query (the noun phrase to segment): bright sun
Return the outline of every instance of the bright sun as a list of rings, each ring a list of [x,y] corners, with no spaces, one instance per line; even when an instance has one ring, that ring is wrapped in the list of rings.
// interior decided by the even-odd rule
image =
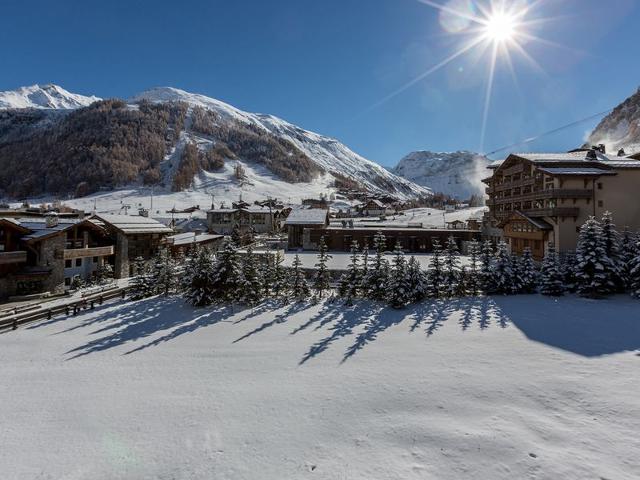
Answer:
[[[501,43],[512,39],[516,33],[517,22],[514,17],[504,13],[495,13],[486,20],[485,29],[485,36],[496,43]]]

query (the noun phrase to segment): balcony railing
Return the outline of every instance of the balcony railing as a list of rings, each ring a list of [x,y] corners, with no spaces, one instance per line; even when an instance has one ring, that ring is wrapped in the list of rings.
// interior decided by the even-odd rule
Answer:
[[[592,197],[592,191],[585,189],[547,189],[545,190],[539,190],[532,192],[513,195],[506,195],[500,198],[494,198],[493,200],[495,204],[504,204],[516,202],[533,201],[549,199],[588,199]]]
[[[0,264],[6,264],[25,263],[27,260],[27,251],[13,251],[11,252],[0,252]]]
[[[114,246],[103,246],[99,247],[75,248],[64,250],[64,259],[72,259],[79,258],[92,257],[109,256],[114,254]]]
[[[554,208],[535,209],[525,210],[522,212],[530,216],[539,217],[575,217],[579,216],[580,209],[576,207],[552,207]]]

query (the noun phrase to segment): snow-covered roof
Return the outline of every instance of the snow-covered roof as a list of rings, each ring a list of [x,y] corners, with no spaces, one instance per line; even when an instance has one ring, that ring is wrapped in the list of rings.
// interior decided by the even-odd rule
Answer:
[[[285,222],[285,225],[300,225],[318,224],[322,225],[326,223],[328,215],[328,210],[322,209],[296,209],[291,211]]]
[[[45,217],[29,217],[15,218],[5,217],[0,219],[0,220],[7,221],[15,225],[21,227],[28,232],[30,232],[23,237],[24,240],[36,240],[45,238],[49,236],[58,234],[76,225],[86,221],[86,219],[74,218],[57,218],[57,224],[54,226],[47,226],[46,219]]]
[[[98,214],[93,217],[101,221],[126,234],[153,233],[172,233],[173,230],[154,219],[142,216],[106,214]]]
[[[179,246],[195,244],[200,243],[204,243],[224,238],[224,235],[204,234],[195,235],[193,232],[188,232],[167,237],[167,241],[174,246]]]
[[[566,175],[589,176],[616,175],[616,172],[609,170],[605,170],[600,168],[578,167],[547,167],[541,168],[539,170],[550,175]]]
[[[552,230],[553,228],[549,223],[544,220],[540,218],[531,217],[517,210],[515,213],[529,222],[533,225],[541,230]]]

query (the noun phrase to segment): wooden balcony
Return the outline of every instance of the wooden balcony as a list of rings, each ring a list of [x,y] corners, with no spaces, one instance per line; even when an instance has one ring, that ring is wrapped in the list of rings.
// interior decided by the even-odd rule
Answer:
[[[114,254],[114,246],[93,247],[80,248],[64,249],[64,259],[72,259],[79,258],[94,257],[109,256]]]
[[[578,217],[580,209],[576,207],[553,207],[555,208],[531,209],[527,210],[523,210],[524,214],[534,217]]]
[[[11,252],[0,252],[0,265],[8,264],[25,263],[27,260],[27,251],[13,251]]]
[[[592,198],[593,192],[587,189],[549,189],[545,190],[541,190],[525,193],[505,196],[501,198],[493,198],[492,202],[496,204],[506,204],[515,202],[540,201],[547,199],[585,199]]]

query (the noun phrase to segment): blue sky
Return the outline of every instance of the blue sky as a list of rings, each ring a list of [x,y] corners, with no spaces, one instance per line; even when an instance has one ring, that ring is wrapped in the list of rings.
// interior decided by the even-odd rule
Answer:
[[[37,83],[54,82],[73,92],[126,98],[154,86],[172,86],[218,98],[246,110],[274,114],[308,129],[336,137],[361,154],[384,165],[394,165],[405,153],[420,149],[441,151],[481,149],[481,130],[489,56],[464,55],[375,109],[370,107],[454,52],[470,37],[446,31],[441,12],[416,0],[283,0],[101,1],[81,0],[31,1],[5,0],[0,18],[0,91]],[[489,151],[610,108],[633,93],[640,84],[637,26],[640,21],[640,2],[633,0],[540,0],[531,10],[527,19],[553,18],[532,28],[537,36],[562,46],[530,41],[524,46],[542,69],[537,69],[522,58],[514,58],[515,81],[503,60],[498,62],[484,145]],[[522,149],[562,150],[577,146],[596,120],[540,140]]]

